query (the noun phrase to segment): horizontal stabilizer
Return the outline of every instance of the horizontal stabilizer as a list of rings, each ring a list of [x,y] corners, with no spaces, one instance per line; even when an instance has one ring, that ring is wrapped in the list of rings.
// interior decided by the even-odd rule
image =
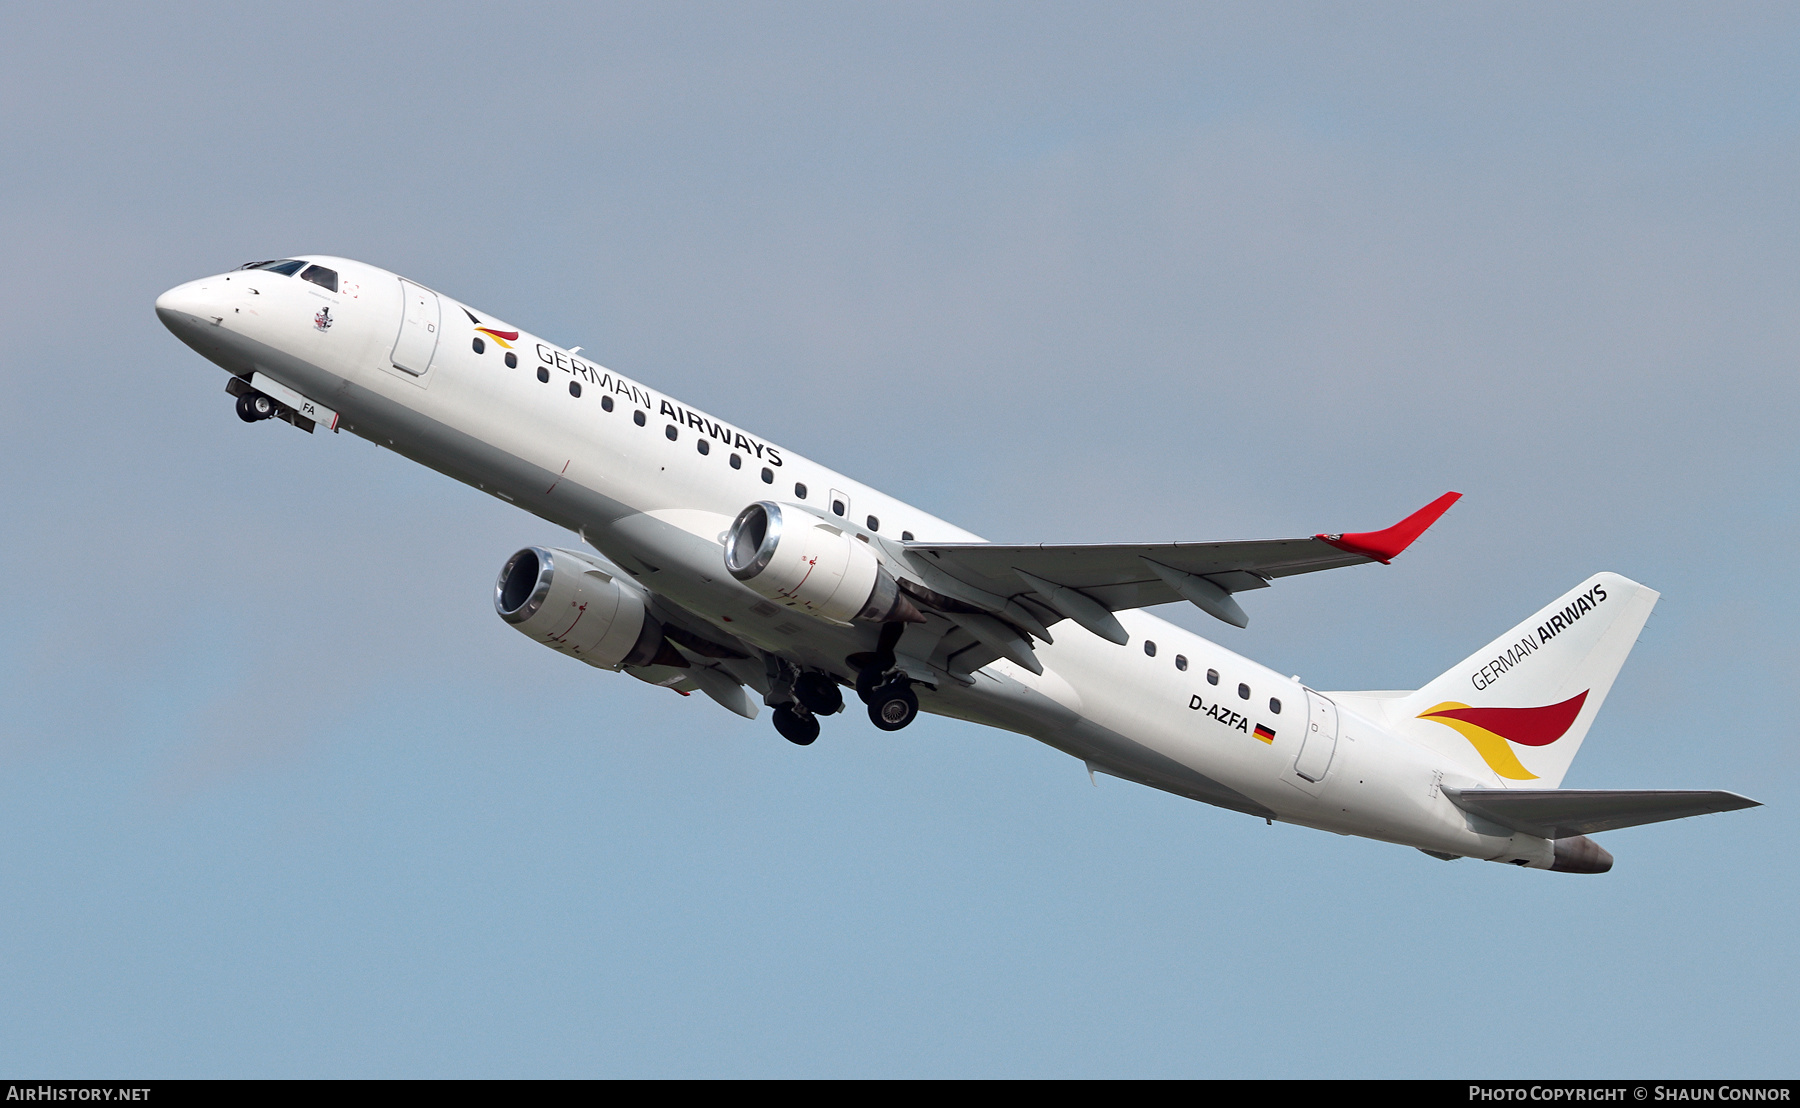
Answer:
[[[1509,829],[1552,840],[1658,822],[1760,806],[1760,802],[1726,791],[1461,789],[1446,787],[1443,791],[1459,808]]]

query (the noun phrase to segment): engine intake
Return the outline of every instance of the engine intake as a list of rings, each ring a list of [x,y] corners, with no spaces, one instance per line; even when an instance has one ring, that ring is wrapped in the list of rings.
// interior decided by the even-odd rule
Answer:
[[[900,591],[897,583],[867,543],[859,540],[837,525],[799,509],[765,501],[753,503],[740,512],[725,538],[725,564],[732,576],[772,602],[839,624],[853,620],[923,622],[923,617]]]
[[[594,560],[576,551],[529,547],[516,552],[503,567],[495,585],[495,609],[502,619],[538,642],[596,667],[616,670],[625,665],[646,665],[656,658],[664,646],[664,627],[647,611],[643,594]]]

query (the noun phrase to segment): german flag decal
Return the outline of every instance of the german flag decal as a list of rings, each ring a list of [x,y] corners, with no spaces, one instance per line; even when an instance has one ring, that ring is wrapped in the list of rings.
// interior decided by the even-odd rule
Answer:
[[[1537,778],[1520,763],[1509,744],[1536,747],[1547,746],[1559,740],[1573,725],[1589,691],[1584,691],[1560,703],[1532,708],[1478,708],[1455,702],[1441,703],[1417,717],[1446,725],[1464,735],[1494,772],[1509,780],[1531,780]]]
[[[1275,732],[1266,726],[1261,724],[1257,724],[1254,730],[1254,737],[1259,740],[1267,744],[1272,744],[1275,738]]]

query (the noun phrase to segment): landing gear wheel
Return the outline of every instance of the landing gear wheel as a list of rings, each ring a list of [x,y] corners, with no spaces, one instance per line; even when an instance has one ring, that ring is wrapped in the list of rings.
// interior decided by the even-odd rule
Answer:
[[[812,744],[820,734],[820,725],[816,717],[809,715],[803,716],[786,705],[775,709],[773,716],[774,726],[783,737],[794,744],[803,746]]]
[[[253,392],[248,392],[238,397],[236,407],[239,417],[246,422],[254,422],[268,419],[274,416],[278,409],[276,402],[264,394]]]
[[[844,704],[842,693],[834,680],[822,673],[809,672],[800,676],[794,683],[793,692],[799,702],[815,715],[832,715],[842,711]]]
[[[918,701],[908,682],[903,680],[877,687],[869,699],[869,717],[876,727],[885,731],[898,731],[906,727],[915,719],[918,712]]]

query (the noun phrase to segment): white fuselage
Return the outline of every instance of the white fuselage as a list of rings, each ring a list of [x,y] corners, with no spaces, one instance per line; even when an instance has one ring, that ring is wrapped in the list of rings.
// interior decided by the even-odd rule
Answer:
[[[884,553],[899,554],[902,542],[979,542],[977,536],[526,332],[500,321],[442,295],[427,364],[416,375],[393,364],[406,313],[404,285],[395,274],[346,259],[315,257],[339,275],[336,292],[279,272],[240,270],[176,287],[157,300],[159,315],[184,342],[243,379],[258,373],[339,414],[339,426],[574,531],[650,591],[745,643],[846,680],[855,676],[845,657],[872,648],[876,628],[822,622],[772,607],[724,570],[722,539],[738,512],[753,501],[775,500],[834,515]],[[1440,787],[1502,785],[1479,761],[1415,744],[1381,723],[1379,699],[1340,695],[1333,701],[1191,632],[1138,610],[1117,613],[1131,643],[1117,646],[1065,620],[1037,650],[1042,676],[1004,660],[918,691],[922,709],[1027,734],[1083,760],[1093,769],[1251,814],[1456,855],[1549,866],[1552,843],[1478,821],[1449,802]],[[1312,780],[1296,771],[1303,739],[1336,720],[1336,744],[1312,749]]]

